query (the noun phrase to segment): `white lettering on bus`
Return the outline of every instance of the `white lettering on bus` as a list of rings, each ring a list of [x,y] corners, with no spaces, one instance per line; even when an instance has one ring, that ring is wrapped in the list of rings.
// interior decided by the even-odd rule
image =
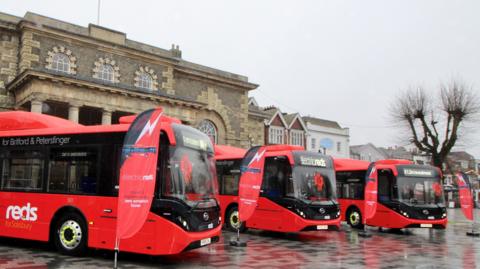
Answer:
[[[70,143],[70,137],[60,137],[55,136],[51,137],[30,137],[22,138],[24,137],[17,138],[3,138],[2,141],[1,145],[4,146],[16,146],[49,145],[58,145],[62,146]]]
[[[33,221],[31,222],[33,222],[37,220],[38,216],[37,217],[37,212],[38,208],[36,207],[31,207],[31,203],[27,203],[27,205],[22,207],[14,205],[8,206],[6,212],[6,219],[10,219],[11,218],[15,220]]]
[[[432,176],[432,171],[424,170],[423,170],[405,169],[404,171],[405,175],[416,176]]]
[[[145,181],[150,181],[154,179],[154,176],[152,175],[144,175],[142,179]]]
[[[300,164],[302,165],[311,166],[326,167],[327,165],[326,161],[322,158],[318,159],[312,157],[300,156]]]

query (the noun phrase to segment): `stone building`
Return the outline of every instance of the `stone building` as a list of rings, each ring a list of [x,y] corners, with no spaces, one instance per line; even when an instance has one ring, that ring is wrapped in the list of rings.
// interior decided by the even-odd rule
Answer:
[[[119,117],[159,106],[163,107],[167,115],[179,118],[186,124],[194,126],[207,133],[217,143],[246,147],[252,144],[263,144],[264,134],[258,126],[263,125],[263,116],[256,111],[248,109],[248,92],[255,89],[259,86],[250,82],[247,77],[204,66],[184,60],[178,46],[172,46],[170,50],[163,49],[128,39],[125,33],[90,24],[88,28],[27,12],[23,18],[0,13],[0,110],[23,110],[54,115],[87,125],[117,123]]]

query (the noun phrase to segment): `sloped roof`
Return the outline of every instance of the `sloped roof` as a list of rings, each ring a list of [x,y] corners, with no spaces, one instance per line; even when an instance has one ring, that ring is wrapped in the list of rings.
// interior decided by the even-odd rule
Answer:
[[[406,159],[410,160],[413,159],[413,153],[408,151],[407,151],[405,147],[400,146],[400,147],[393,148],[389,148],[379,147],[378,149],[384,152],[387,157],[391,159]]]
[[[248,101],[249,106],[252,106],[259,107],[259,106],[255,98],[254,97],[250,97],[249,96]]]
[[[470,154],[465,151],[458,151],[456,152],[450,152],[448,155],[449,158],[453,158],[459,160],[471,160],[475,158]]]
[[[313,117],[307,116],[302,117],[302,118],[304,122],[309,122],[312,124],[326,127],[338,129],[342,129],[342,127],[337,123],[339,122],[327,120]]]
[[[284,116],[278,107],[272,106],[263,109],[264,113],[268,114],[270,117],[267,124],[268,125],[272,124],[273,121],[277,115],[278,115],[281,121],[285,128],[288,128],[288,125],[286,121],[285,120]]]
[[[383,157],[388,158],[388,156],[386,153],[386,152],[372,144],[373,143],[366,143],[368,144],[356,145],[350,146],[350,150],[352,153],[356,153],[359,154],[361,149],[366,148],[368,147],[373,149],[379,153],[379,154],[385,156]]]
[[[307,130],[307,128],[302,118],[299,113],[286,114],[286,112],[283,116],[289,128],[293,128],[292,127],[297,118],[300,123],[300,124],[305,131]]]
[[[296,113],[294,114],[288,114],[284,113],[283,116],[285,120],[288,125],[292,125],[291,124],[294,120],[297,115]]]
[[[274,106],[270,106],[268,107],[263,108],[263,111],[268,114],[273,116],[274,115],[280,110],[276,107]]]

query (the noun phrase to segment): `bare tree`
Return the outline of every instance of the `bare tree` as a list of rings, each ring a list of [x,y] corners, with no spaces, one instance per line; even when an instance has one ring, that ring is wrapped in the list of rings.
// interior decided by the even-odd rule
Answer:
[[[477,95],[472,88],[467,87],[464,83],[453,80],[451,83],[441,86],[439,91],[434,94],[427,93],[423,87],[411,88],[399,95],[392,104],[390,109],[391,117],[402,127],[406,127],[408,131],[408,140],[420,150],[431,155],[433,165],[442,169],[442,165],[446,159],[447,156],[459,139],[460,134],[466,123],[473,122],[480,113],[480,102]]]

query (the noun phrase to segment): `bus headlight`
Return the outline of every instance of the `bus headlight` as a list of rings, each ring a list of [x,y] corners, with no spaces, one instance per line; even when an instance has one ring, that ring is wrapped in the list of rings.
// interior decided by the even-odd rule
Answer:
[[[407,218],[409,218],[409,216],[407,212],[401,211],[400,211],[403,216]]]
[[[336,214],[336,218],[340,217],[340,210],[338,210]]]
[[[185,220],[180,216],[177,218],[179,222],[182,226],[184,229],[189,230],[190,230],[189,227],[189,226],[186,220]]]
[[[446,218],[447,217],[447,213],[446,212],[442,214],[442,218]]]
[[[305,213],[301,210],[300,211],[297,207],[296,209],[297,215],[298,213],[301,217],[306,218],[306,217]]]

